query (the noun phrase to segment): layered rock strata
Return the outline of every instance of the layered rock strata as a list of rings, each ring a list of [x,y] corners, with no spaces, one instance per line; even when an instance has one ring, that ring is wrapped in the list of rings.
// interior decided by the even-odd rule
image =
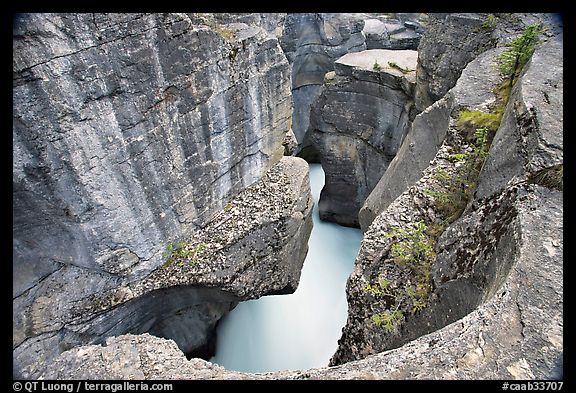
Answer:
[[[240,299],[293,290],[297,284],[309,232],[307,169],[304,162],[284,161],[273,172],[266,172],[281,160],[290,123],[291,109],[289,66],[276,38],[258,27],[241,24],[195,24],[187,14],[22,14],[15,16],[13,76],[13,281],[14,313],[13,336],[15,376],[27,365],[40,363],[73,346],[101,340],[107,335],[146,331],[175,338],[182,349],[190,353],[205,345],[216,320]],[[204,235],[213,221],[236,195],[259,180],[264,183],[251,191],[262,200],[245,202],[255,207],[273,203],[264,218],[240,207],[245,197],[228,213],[234,216],[217,231],[218,236],[198,240],[215,252],[216,260],[204,260],[193,269],[162,268],[164,247]],[[182,328],[185,320],[200,326],[186,334]],[[283,200],[274,199],[274,189],[282,189]],[[234,253],[241,257],[236,266],[229,259]]]
[[[423,170],[434,156],[443,140],[447,126],[449,112],[457,109],[460,103],[452,99],[453,92],[441,93],[460,84],[457,90],[464,101],[490,100],[491,93],[485,87],[484,78],[489,78],[488,84],[494,85],[494,72],[488,69],[497,65],[470,65],[469,52],[485,51],[497,43],[501,46],[508,43],[512,37],[520,35],[525,25],[536,24],[545,26],[543,37],[553,37],[562,33],[562,24],[558,15],[550,14],[507,14],[486,15],[471,16],[435,14],[431,16],[430,27],[426,34],[434,35],[420,45],[419,50],[415,100],[418,101],[419,90],[430,88],[437,83],[428,83],[420,65],[429,62],[431,69],[444,68],[443,62],[450,60],[454,62],[451,74],[446,71],[433,73],[444,87],[438,90],[443,99],[433,99],[435,104],[424,108],[416,108],[418,112],[406,137],[406,143],[399,149],[398,154],[366,200],[359,213],[360,226],[365,231],[375,217],[385,209],[391,202],[420,178]],[[470,23],[481,23],[465,40],[454,40],[456,36],[463,35],[471,28]],[[444,19],[452,21],[448,28],[435,24]],[[464,77],[464,70],[469,66],[476,68],[466,72],[468,76]],[[468,105],[463,101],[462,106]]]
[[[309,123],[310,107],[318,95],[325,73],[334,69],[334,61],[347,53],[366,49],[363,32],[363,20],[355,14],[332,14],[306,13],[304,14],[287,14],[284,21],[283,32],[280,40],[282,47],[292,67],[292,93],[294,110],[292,128],[299,145],[298,152],[310,145],[305,138]],[[318,161],[313,152],[304,151],[302,156],[311,161]]]
[[[547,264],[559,275],[534,286],[547,286],[552,300],[534,294],[520,310],[545,303],[546,311],[530,323],[532,332],[544,335],[544,346],[549,352],[543,365],[534,354],[526,369],[541,368],[551,375],[561,362],[562,346],[557,335],[562,331],[561,280],[561,253],[562,223],[533,223],[548,214],[559,219],[562,215],[562,193],[557,191],[558,179],[551,181],[563,165],[562,118],[557,111],[562,101],[562,35],[551,38],[537,50],[513,89],[500,126],[479,177],[477,189],[461,216],[444,230],[435,243],[431,231],[422,236],[420,246],[428,242],[434,247],[431,264],[415,267],[401,262],[398,255],[399,238],[394,234],[422,223],[430,228],[445,224],[437,208],[437,201],[443,191],[442,178],[457,178],[459,164],[454,155],[462,148],[462,130],[454,126],[454,120],[450,118],[446,136],[436,155],[419,180],[391,203],[368,227],[354,270],[347,284],[349,317],[332,364],[339,364],[362,358],[370,354],[396,347],[462,318],[492,298],[508,280],[508,275],[523,258],[532,260],[529,274],[542,280],[549,275],[535,263],[543,249],[550,255]],[[480,110],[490,104],[490,100],[482,102],[482,91],[490,92],[492,78],[485,76],[481,79],[483,87],[464,87],[466,79],[478,74],[469,72],[478,65],[486,66],[494,62],[499,48],[485,53],[469,64],[451,95],[455,97],[474,97],[475,105],[459,103],[458,112],[462,109]],[[381,309],[402,311],[385,329],[375,322],[374,315]],[[510,321],[521,326],[520,337],[536,341],[536,337],[526,336],[525,321],[516,322],[521,315]],[[370,289],[378,282],[385,296]],[[541,251],[534,251],[531,241],[537,238]],[[541,325],[555,332],[553,337],[547,336]],[[427,287],[425,295],[416,295],[422,287]],[[526,357],[515,359],[524,365]],[[543,209],[532,213],[539,203]],[[532,184],[545,185],[550,190]]]
[[[187,258],[172,258],[143,279],[129,282],[118,279],[112,283],[105,277],[83,274],[82,270],[71,266],[62,268],[59,275],[52,275],[39,286],[15,300],[14,339],[17,345],[14,351],[15,366],[23,369],[21,376],[27,378],[37,378],[36,368],[65,349],[84,344],[103,342],[107,337],[130,333],[148,333],[174,339],[182,351],[194,356],[210,357],[214,350],[212,341],[216,322],[240,301],[271,294],[293,293],[297,288],[301,270],[308,248],[307,243],[312,227],[312,203],[308,175],[308,165],[304,160],[294,157],[285,157],[267,173],[264,178],[239,194],[204,228],[194,233],[183,248],[187,253]],[[100,291],[91,293],[77,288],[91,288],[98,277]],[[73,292],[68,282],[75,282]]]
[[[319,205],[320,218],[348,226],[358,226],[358,212],[366,198],[378,182],[397,152],[410,125],[410,116],[413,105],[412,95],[414,87],[417,52],[411,51],[375,50],[347,54],[335,62],[335,73],[327,74],[322,91],[312,108],[309,135],[311,143],[319,153],[326,178],[326,183],[321,193]]]

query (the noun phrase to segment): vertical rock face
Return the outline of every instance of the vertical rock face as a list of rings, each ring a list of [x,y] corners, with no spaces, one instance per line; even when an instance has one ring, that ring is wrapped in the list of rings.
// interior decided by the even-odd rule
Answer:
[[[352,14],[326,14],[306,13],[304,14],[289,14],[285,17],[282,35],[280,41],[283,49],[292,66],[292,90],[294,111],[292,128],[301,149],[309,145],[305,138],[309,123],[310,107],[318,95],[325,73],[334,69],[334,61],[343,55],[347,53],[366,49],[362,32],[363,21],[359,16]]]
[[[487,14],[429,14],[426,30],[420,41],[418,48],[417,86],[415,94],[416,109],[420,112],[445,95],[448,90],[454,86],[465,66],[482,52],[496,45],[496,40],[492,40],[492,29],[484,26]]]
[[[259,180],[283,157],[282,143],[290,126],[291,108],[289,65],[275,37],[258,28],[241,23],[198,25],[186,14],[24,14],[16,16],[13,34],[13,227],[14,313],[13,338],[15,370],[50,357],[72,346],[96,340],[100,333],[93,316],[148,293],[146,300],[136,301],[149,317],[113,332],[138,331],[166,331],[160,322],[168,316],[153,315],[165,296],[153,291],[183,285],[182,294],[171,293],[175,300],[169,309],[176,310],[192,298],[208,304],[206,326],[213,326],[221,314],[233,306],[238,299],[295,289],[310,227],[307,206],[306,165],[282,166],[278,171],[302,184],[284,192],[293,201],[278,206],[283,212],[259,233],[262,237],[250,243],[255,254],[245,258],[245,266],[232,276],[245,291],[213,295],[203,288],[223,284],[221,279],[203,277],[207,272],[187,271],[186,279],[140,288],[163,261],[162,253],[166,244],[188,239],[213,220],[234,196]],[[260,276],[273,269],[285,279],[270,284]],[[197,310],[182,311],[182,318],[201,320]],[[204,268],[223,269],[222,261],[206,260]],[[126,306],[116,319],[128,318],[135,309]],[[268,243],[284,234],[287,242]],[[230,246],[240,239],[230,237],[223,244]],[[287,254],[277,252],[285,247],[298,249]],[[292,217],[292,211],[300,210],[299,218]],[[266,258],[271,252],[281,257]]]
[[[288,66],[275,39],[254,28],[238,25],[226,27],[237,36],[229,43],[211,29],[191,25],[186,15],[111,15],[23,15],[16,24],[14,35],[14,176],[17,253],[31,251],[37,239],[48,242],[32,253],[59,263],[75,263],[105,271],[111,258],[120,259],[126,275],[132,270],[148,270],[157,264],[162,245],[203,225],[238,191],[256,181],[282,154],[281,144],[288,127],[291,109]]]
[[[349,318],[332,364],[339,364],[399,346],[458,320],[478,308],[509,310],[506,318],[485,317],[491,327],[489,331],[500,340],[512,340],[513,356],[506,354],[507,372],[515,378],[557,377],[562,359],[561,331],[563,318],[561,296],[562,224],[557,222],[562,215],[562,175],[563,170],[562,107],[562,34],[550,37],[536,51],[513,88],[500,125],[478,179],[478,187],[459,218],[435,235],[432,229],[443,219],[436,207],[442,192],[449,196],[441,177],[456,178],[458,165],[454,163],[454,150],[463,136],[451,117],[442,144],[420,178],[381,212],[368,227],[354,270],[347,284]],[[501,47],[484,53],[467,66],[457,84],[446,96],[431,107],[439,110],[445,99],[450,98],[458,112],[463,108],[486,111],[494,101],[494,82],[500,83],[493,65]],[[418,239],[420,247],[429,247],[428,259],[416,257],[416,265],[410,265],[402,255],[407,238],[397,234],[416,227],[419,222],[428,226]],[[496,358],[490,351],[505,353],[502,342],[483,348],[485,343],[469,346],[462,354],[462,367],[480,369],[480,359],[485,358],[492,363]],[[541,293],[518,287],[546,287]],[[544,253],[544,268],[537,263],[540,253]],[[543,304],[543,311],[535,311],[534,304]],[[549,224],[543,217],[548,215],[556,222]],[[538,347],[546,353],[541,360]],[[507,298],[507,290],[512,291],[512,299]],[[492,298],[498,293],[504,300]],[[379,314],[383,309],[390,314]],[[481,320],[480,315],[471,318]]]
[[[326,184],[322,191],[319,204],[321,218],[348,226],[358,226],[358,212],[365,199],[375,186],[395,155],[410,125],[410,114],[413,104],[414,73],[417,54],[413,51],[369,50],[345,55],[335,63],[336,72],[328,74],[321,93],[312,108],[309,133],[312,144],[320,155],[326,178]]]

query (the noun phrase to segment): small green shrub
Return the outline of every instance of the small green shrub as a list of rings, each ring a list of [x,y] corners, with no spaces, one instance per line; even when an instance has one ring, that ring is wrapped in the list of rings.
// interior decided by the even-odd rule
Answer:
[[[461,128],[469,128],[473,129],[480,128],[484,128],[495,131],[498,129],[501,119],[502,113],[487,113],[480,111],[474,111],[464,110],[460,112],[460,113],[458,118],[456,122],[456,127]]]
[[[233,207],[233,204],[230,202],[228,202],[224,207],[224,211],[226,212],[230,211]]]
[[[438,167],[439,168],[436,168],[432,176],[434,179],[442,182],[443,181],[449,181],[451,178],[447,171],[442,168]]]
[[[481,25],[481,28],[487,30],[494,30],[498,22],[498,18],[493,14],[489,14],[486,18]]]
[[[183,266],[187,263],[191,267],[198,263],[198,253],[199,253],[207,249],[207,244],[201,243],[193,246],[190,242],[181,241],[175,245],[172,243],[168,243],[162,257],[167,258],[163,266],[167,267],[174,263],[175,263],[179,266]]]
[[[398,322],[402,320],[404,316],[401,310],[397,309],[393,311],[386,311],[375,314],[371,317],[371,319],[375,325],[379,327],[382,326],[386,332],[390,331],[396,327]]]
[[[540,43],[540,36],[544,31],[543,25],[537,24],[531,24],[525,28],[522,35],[514,39],[509,44],[505,45],[508,49],[501,53],[497,58],[497,66],[502,75],[510,81],[510,85],[513,86],[523,67],[531,57],[538,43]]]
[[[382,69],[382,68],[379,63],[378,65],[378,63],[376,59],[372,67],[374,71],[376,71],[380,72]]]
[[[390,67],[398,70],[404,74],[411,72],[411,70],[407,68],[400,67],[397,63],[390,61],[388,63],[389,68]]]
[[[369,293],[376,297],[387,296],[394,297],[394,293],[390,287],[390,281],[386,279],[380,278],[375,286],[369,283],[365,286],[364,291]]]
[[[425,232],[427,228],[424,222],[420,221],[411,227],[407,228],[393,228],[385,236],[389,238],[395,238],[396,242],[391,245],[391,255],[397,262],[409,264],[416,268],[420,267],[420,263],[435,257],[433,246]]]
[[[464,153],[455,153],[450,155],[446,158],[451,162],[453,163],[460,162],[465,162],[467,159],[469,155],[470,154]]]

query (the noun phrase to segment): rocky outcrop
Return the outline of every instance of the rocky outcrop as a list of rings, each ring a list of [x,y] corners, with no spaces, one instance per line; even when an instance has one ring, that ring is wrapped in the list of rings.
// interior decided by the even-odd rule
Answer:
[[[42,362],[70,347],[100,340],[107,335],[147,331],[175,338],[183,350],[192,351],[202,339],[189,337],[208,334],[220,315],[241,299],[295,289],[309,231],[306,163],[286,160],[272,172],[268,172],[282,157],[291,114],[289,66],[276,38],[259,28],[242,24],[194,24],[186,14],[21,14],[15,17],[13,75],[13,225],[14,311],[13,338],[15,374],[28,364]],[[177,266],[161,267],[166,244],[192,240],[208,245],[217,259],[206,258],[190,269]],[[260,180],[261,184],[251,191],[262,200],[240,199],[228,213],[233,216],[215,232],[219,235],[205,239],[211,224],[237,194]],[[190,321],[205,319],[195,333],[184,333],[174,315]],[[265,218],[241,207],[242,203],[263,207],[268,200],[272,204]],[[191,244],[185,251],[191,256],[201,252]],[[282,189],[282,200],[274,199],[273,190]],[[232,254],[240,258],[232,264]]]
[[[460,217],[443,229],[447,224],[439,209],[440,198],[449,198],[450,204],[454,203],[457,190],[446,191],[445,181],[462,176],[459,151],[467,151],[463,129],[450,120],[447,134],[434,159],[424,171],[422,177],[379,214],[366,231],[356,265],[347,285],[349,318],[332,363],[339,364],[387,349],[398,347],[409,341],[447,325],[463,317],[488,301],[506,285],[547,286],[548,300],[536,294],[518,306],[522,328],[518,334],[532,351],[539,351],[534,343],[542,338],[528,335],[522,314],[531,304],[544,303],[547,310],[531,322],[530,330],[535,334],[545,334],[542,325],[556,333],[543,345],[549,352],[542,363],[534,353],[517,356],[510,368],[525,377],[538,370],[540,376],[552,377],[562,358],[562,346],[557,334],[562,331],[561,282],[558,278],[548,280],[536,261],[544,250],[548,253],[547,266],[560,274],[562,224],[534,224],[546,215],[562,217],[562,194],[556,191],[562,171],[562,118],[551,104],[562,102],[562,35],[550,39],[537,50],[513,89],[493,144],[479,177],[476,191]],[[471,63],[450,95],[456,97],[475,96],[472,108],[460,105],[458,109],[479,109],[490,105],[490,101],[480,101],[493,86],[488,83],[499,80],[483,74],[481,87],[465,87],[468,71],[482,64],[488,68],[494,61],[499,48],[487,52]],[[518,276],[508,277],[525,259],[530,260],[525,268],[532,272]],[[411,260],[407,241],[417,242],[419,257]],[[540,284],[519,284],[527,275],[543,280]],[[480,352],[467,354],[467,362],[487,356]],[[533,249],[533,240],[541,247],[539,252]],[[425,232],[416,232],[420,222]],[[543,185],[553,190],[547,190],[533,184]]]
[[[360,226],[365,232],[377,216],[389,207],[392,202],[422,177],[424,169],[428,167],[444,142],[450,125],[454,126],[458,112],[462,108],[473,110],[487,111],[489,106],[494,104],[496,97],[493,91],[501,81],[499,73],[493,66],[496,54],[501,53],[501,49],[494,49],[479,56],[466,67],[455,86],[441,99],[416,116],[410,128],[402,145],[386,170],[366,199],[358,214]]]
[[[461,107],[476,107],[481,110],[495,98],[488,86],[495,86],[493,65],[485,64],[487,58],[478,54],[475,61],[464,64],[465,67],[451,77],[445,80],[445,85],[451,89],[432,105],[425,108],[420,114],[416,116],[403,144],[400,148],[396,157],[366,200],[359,213],[359,221],[361,228],[365,231],[376,216],[386,209],[392,201],[422,177],[422,170],[427,167],[443,141],[448,124],[449,114]],[[562,32],[561,21],[553,14],[519,14],[515,17],[505,14],[497,17],[492,16],[494,25],[490,27],[486,25],[486,17],[480,29],[484,31],[491,31],[490,40],[502,44],[508,42],[511,36],[520,35],[523,26],[536,23],[546,26],[545,35],[552,37]],[[419,67],[426,57],[421,52],[442,53],[446,41],[454,43],[452,35],[457,29],[457,25],[468,19],[460,19],[459,13],[451,28],[444,31],[444,27],[436,26],[432,31],[436,38],[428,44],[424,43],[419,47]],[[423,86],[419,74],[420,67],[417,71],[416,98],[418,101],[418,90]],[[434,58],[434,67],[445,67],[435,63],[441,62],[444,55]],[[509,159],[514,160],[515,155],[505,154]],[[439,45],[437,49],[432,49],[433,45]],[[483,41],[477,35],[478,43]],[[487,39],[483,32],[482,39]],[[481,45],[477,50],[486,47]],[[461,48],[457,51],[468,51]],[[476,104],[484,102],[480,107]],[[452,59],[447,52],[447,58]],[[440,17],[436,14],[433,18]],[[479,63],[483,59],[484,63]]]
[[[319,201],[320,218],[348,226],[358,226],[358,211],[385,171],[401,144],[410,124],[410,115],[413,104],[414,73],[417,55],[415,51],[369,50],[347,54],[335,62],[336,72],[327,74],[322,92],[312,108],[310,128],[308,132],[312,146],[319,152],[326,179]]]
[[[300,158],[285,157],[267,173],[264,178],[238,195],[205,227],[197,232],[160,267],[140,280],[130,282],[89,274],[73,266],[64,267],[30,291],[15,299],[14,338],[15,342],[14,359],[17,368],[23,368],[22,377],[33,378],[37,375],[35,369],[64,349],[89,343],[101,343],[108,337],[129,333],[148,333],[174,339],[182,351],[190,356],[211,357],[214,350],[213,334],[216,322],[240,301],[271,294],[292,293],[298,286],[300,271],[308,249],[307,243],[312,227],[312,203],[306,162]],[[72,281],[81,286],[82,290],[68,284]],[[33,353],[40,353],[40,361],[33,357]],[[100,290],[90,292],[95,286]]]
[[[218,26],[236,23],[241,23],[252,26],[256,26],[261,28],[277,37],[281,36],[283,28],[282,26],[286,14],[282,13],[191,13],[186,15],[188,15],[193,24],[205,24],[209,26],[219,28]]]
[[[487,14],[431,13],[428,18],[426,30],[421,39],[418,48],[417,85],[415,93],[415,100],[416,108],[420,112],[444,96],[455,84],[466,65],[482,52],[496,46],[496,40],[492,38],[492,29],[485,25]]]
[[[390,16],[381,16],[374,18],[366,19],[364,25],[363,32],[366,38],[366,45],[367,49],[383,49],[406,50],[417,50],[421,37],[424,32],[427,18],[426,14],[395,14],[394,17]]]
[[[396,349],[386,351],[338,366],[315,369],[258,374],[241,373],[226,370],[220,366],[198,359],[187,360],[172,341],[145,335],[134,336],[128,335],[108,339],[106,346],[86,346],[65,352],[45,366],[41,374],[46,379],[288,379],[421,379],[467,379],[474,380],[497,379],[563,379],[563,320],[561,312],[563,301],[562,277],[563,241],[557,234],[562,232],[562,193],[532,186],[532,190],[517,204],[518,220],[522,232],[516,259],[504,284],[481,306],[461,319]]]

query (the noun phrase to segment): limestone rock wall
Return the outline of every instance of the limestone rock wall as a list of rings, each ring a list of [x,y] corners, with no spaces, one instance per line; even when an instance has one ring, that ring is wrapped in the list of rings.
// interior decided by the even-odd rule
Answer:
[[[240,23],[201,23],[187,14],[20,14],[16,16],[13,33],[13,292],[14,302],[13,346],[16,375],[27,364],[41,362],[73,346],[97,341],[104,335],[143,331],[162,332],[176,339],[184,350],[192,350],[194,338],[186,338],[178,322],[168,323],[168,314],[181,308],[182,319],[199,320],[207,313],[197,336],[207,336],[220,316],[240,299],[295,289],[311,225],[306,219],[309,196],[305,163],[281,166],[272,175],[268,171],[283,158],[283,143],[291,123],[290,68],[275,36],[258,27]],[[197,265],[203,269],[135,290],[161,272],[165,247],[197,236],[240,192],[266,176],[285,185],[287,175],[297,182],[283,192],[289,200],[276,201],[268,221],[261,222],[250,236],[233,226],[222,227],[219,260],[208,259]],[[231,255],[241,247],[234,233],[247,237],[244,260],[235,267]],[[263,200],[252,205],[259,206],[272,194],[259,188],[253,194]],[[239,216],[230,222],[248,226],[250,217]],[[128,322],[135,311],[146,309],[141,318]],[[162,310],[162,300],[167,296],[176,299]],[[132,300],[134,306],[118,307],[111,315],[105,312]],[[228,282],[218,275],[221,268],[231,275]],[[282,277],[273,282],[266,278],[271,271]],[[115,329],[103,322],[109,318],[119,322]],[[226,293],[210,288],[228,285]],[[177,333],[168,333],[168,325],[176,326]],[[300,218],[291,217],[297,204]],[[242,213],[238,206],[230,212]]]
[[[229,42],[208,27],[192,25],[185,15],[54,15],[36,14],[20,16],[14,31],[14,147],[13,178],[15,206],[15,252],[35,255],[25,263],[72,263],[115,274],[121,269],[124,275],[149,271],[158,264],[163,245],[202,226],[237,192],[256,181],[282,154],[281,144],[288,129],[291,112],[288,65],[275,39],[255,28],[239,25],[227,28],[238,35]],[[19,291],[34,284],[33,280],[23,286]]]
[[[487,14],[453,14],[433,13],[428,15],[427,28],[419,43],[418,50],[417,86],[415,94],[415,100],[417,111],[422,111],[430,105],[445,95],[449,89],[453,87],[460,76],[462,71],[468,63],[485,50],[496,46],[496,40],[492,38],[492,29],[483,27]]]
[[[214,331],[217,321],[240,301],[272,294],[293,293],[297,288],[301,270],[308,248],[307,244],[312,228],[312,204],[307,164],[302,158],[284,157],[262,179],[233,198],[208,225],[192,234],[185,249],[191,257],[168,259],[164,264],[142,279],[130,281],[87,272],[74,266],[65,266],[29,291],[14,300],[14,354],[15,372],[19,377],[36,378],[41,367],[64,350],[77,346],[93,343],[102,343],[107,337],[131,333],[149,333],[174,340],[182,351],[190,356],[209,358],[214,352]]]
[[[349,226],[358,226],[358,212],[366,198],[378,182],[398,150],[410,125],[410,116],[413,106],[414,71],[417,57],[416,51],[368,50],[347,54],[335,62],[335,73],[328,74],[319,96],[312,107],[310,127],[308,132],[311,144],[319,153],[327,181],[319,198],[320,218]]]
[[[308,128],[311,105],[318,96],[325,73],[334,69],[334,61],[343,55],[347,53],[366,49],[365,38],[362,32],[363,24],[362,18],[354,14],[291,13],[286,15],[280,40],[281,45],[292,67],[292,93],[294,110],[292,128],[299,145],[298,152],[310,144],[304,141]],[[303,156],[312,161],[317,161],[317,158]]]
[[[532,337],[523,328],[521,338],[527,342],[540,339],[542,325],[555,332],[562,331],[562,307],[558,297],[562,292],[560,251],[563,226],[559,223],[535,225],[532,216],[543,217],[548,214],[556,220],[562,216],[561,192],[556,191],[558,184],[551,181],[552,172],[545,178],[542,171],[556,171],[563,166],[562,117],[558,112],[562,105],[562,34],[550,38],[538,48],[513,89],[501,123],[479,178],[476,192],[461,216],[444,230],[434,245],[435,256],[429,268],[430,290],[422,309],[415,308],[414,292],[422,278],[416,270],[401,263],[394,257],[393,248],[398,241],[389,236],[394,228],[408,228],[420,221],[431,227],[438,224],[439,216],[431,202],[431,191],[437,190],[438,174],[441,169],[449,178],[457,176],[451,155],[460,131],[450,125],[444,141],[420,179],[397,198],[373,221],[366,232],[356,265],[347,285],[349,317],[332,364],[340,364],[388,349],[399,347],[409,341],[443,327],[465,316],[487,302],[506,285],[520,279],[507,277],[525,257],[535,262],[544,250],[549,256],[550,267],[559,275],[547,282],[536,263],[525,269],[537,269],[528,275],[542,282],[525,285],[548,287],[553,301],[545,300],[539,295],[524,301],[547,304],[547,311],[531,322]],[[490,82],[499,80],[488,76],[481,77],[483,88],[465,85],[477,77],[478,72],[470,72],[478,66],[485,67],[491,65],[501,48],[486,52],[468,65],[457,85],[447,94],[456,97],[489,98],[482,91],[491,92]],[[553,375],[562,358],[562,346],[554,336],[544,345],[550,350],[543,365],[534,353],[521,356],[516,352],[518,364],[530,361],[524,371],[516,370],[521,375],[526,370],[540,370],[540,375]],[[380,309],[398,305],[403,314],[390,328],[384,329],[373,322],[372,317]],[[373,285],[380,280],[387,283],[387,293],[395,294],[393,303],[388,296],[379,297],[366,290],[367,283]],[[475,106],[462,106],[468,99],[460,102],[459,108],[478,109],[491,101],[476,102]],[[535,238],[540,251],[535,251],[530,242]]]
[[[488,106],[493,105],[496,99],[493,89],[497,87],[501,80],[500,76],[493,66],[495,57],[502,49],[496,49],[489,52],[485,52],[467,65],[455,86],[438,101],[416,116],[410,128],[402,145],[386,170],[366,199],[359,212],[359,222],[362,229],[366,231],[375,218],[390,206],[393,201],[422,177],[424,171],[430,164],[443,144],[450,126],[454,124],[460,108],[468,108],[472,110],[488,111]]]

